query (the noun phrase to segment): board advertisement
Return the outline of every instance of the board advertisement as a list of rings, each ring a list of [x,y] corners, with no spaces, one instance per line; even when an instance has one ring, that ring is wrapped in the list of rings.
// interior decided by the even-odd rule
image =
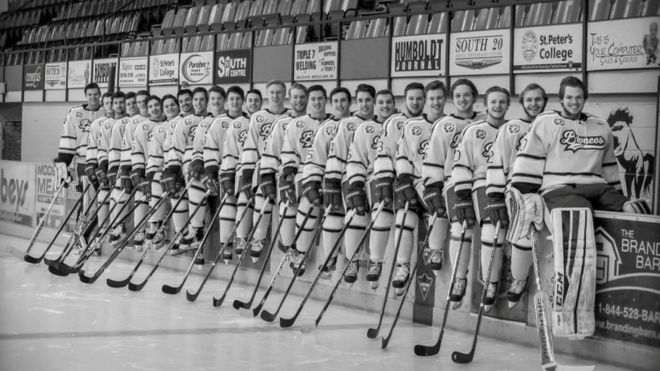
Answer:
[[[216,63],[214,80],[216,84],[234,84],[249,83],[251,78],[252,58],[252,54],[250,49],[218,51],[215,54],[215,59]]]
[[[33,165],[19,162],[9,161],[0,161],[0,221],[19,224],[27,226],[32,226],[35,209],[35,175]]]
[[[452,76],[473,75],[508,74],[511,62],[510,57],[511,40],[509,30],[507,29],[499,29],[495,30],[490,30],[454,33],[450,37],[450,64],[449,71]]]
[[[168,85],[177,84],[179,77],[179,54],[166,54],[162,55],[149,56],[149,85]]]
[[[23,86],[24,90],[44,90],[44,73],[45,65],[41,64],[37,65],[25,65],[23,71],[24,75]]]
[[[660,66],[658,34],[658,26],[660,22],[660,17],[644,17],[638,18],[613,20],[593,22],[589,23],[586,43],[587,51],[587,70],[591,71],[602,70],[659,68]]]
[[[209,51],[210,52],[203,52],[183,53],[180,57],[180,82],[192,85],[207,84],[213,84],[213,52]]]
[[[513,45],[514,51],[513,70],[517,73],[555,72],[578,71],[582,69],[582,24],[561,24],[563,25],[538,26],[515,29]]]
[[[319,43],[300,44],[295,46],[294,71],[294,81],[333,80],[337,78],[338,64],[338,42],[325,42]]]
[[[445,58],[446,54],[446,34],[430,34],[428,35],[422,35],[395,37],[392,40],[392,53],[390,68],[392,77],[434,76],[444,76],[446,73]]]
[[[104,59],[98,59],[94,60],[93,81],[97,83],[100,88],[107,88],[109,84],[111,71],[112,67],[115,67],[115,83],[117,82],[118,72],[117,74],[116,69],[118,62],[118,58],[106,58]]]
[[[66,88],[67,76],[67,62],[59,62],[57,63],[47,63],[45,66],[45,90],[61,90]]]
[[[68,75],[67,73],[68,82],[67,87],[70,89],[80,88],[84,88],[91,80],[92,72],[91,74],[92,67],[91,60],[80,60],[78,61],[70,61],[68,64]]]
[[[136,58],[125,58],[120,60],[119,75],[119,87],[145,87],[147,84],[147,77],[148,61],[147,57],[138,57]]]

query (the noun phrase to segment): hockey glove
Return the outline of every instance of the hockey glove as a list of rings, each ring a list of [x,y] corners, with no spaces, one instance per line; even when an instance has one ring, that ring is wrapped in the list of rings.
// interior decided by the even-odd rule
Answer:
[[[113,166],[115,167],[110,168],[107,173],[109,183],[111,187],[115,185],[117,180],[118,166]]]
[[[339,179],[325,179],[325,186],[323,190],[325,204],[326,206],[331,205],[333,211],[337,211],[341,209],[342,205],[341,194],[341,183]]]
[[[358,215],[364,215],[367,210],[368,201],[367,196],[365,190],[365,186],[363,182],[355,182],[348,187],[348,191],[346,197],[346,203],[348,209],[355,209]]]
[[[98,178],[101,189],[108,190],[110,189],[110,184],[109,179],[107,175],[107,161],[102,161],[96,169],[96,174]]]
[[[211,196],[217,196],[219,193],[219,184],[217,179],[207,174],[205,174],[202,180],[202,181],[207,188],[210,193]]]
[[[253,179],[254,169],[243,169],[240,180],[240,191],[244,193],[248,199],[252,199],[254,195],[253,183]],[[274,180],[273,183],[274,185]]]
[[[204,169],[203,160],[199,159],[194,159],[190,164],[188,168],[188,174],[191,179],[200,180],[204,171]]]
[[[276,193],[277,191],[275,181],[275,173],[269,173],[267,174],[261,174],[259,178],[260,189],[261,189],[263,196],[269,198],[273,203],[276,199]]]
[[[435,214],[441,217],[446,216],[446,208],[443,196],[442,195],[442,186],[440,182],[435,184],[430,184],[426,186],[423,192],[423,198],[430,213]]]
[[[295,186],[295,177],[296,169],[292,167],[284,167],[281,174],[280,179],[281,202],[285,202],[288,201],[292,204],[296,204],[298,200],[297,198]]]
[[[130,175],[123,175],[122,173],[120,180],[120,185],[123,190],[125,190],[125,192],[130,194],[132,192],[133,188],[133,184],[131,180]]]
[[[417,193],[413,183],[413,178],[409,175],[405,174],[399,176],[394,186],[395,190],[395,198],[397,202],[397,208],[404,208],[405,202],[408,201],[411,207],[416,207],[419,203]]]
[[[502,228],[507,229],[509,225],[509,220],[508,216],[507,209],[504,199],[494,198],[489,198],[487,202],[487,206],[485,208],[486,215],[489,217],[491,223],[494,225],[499,221]]]
[[[468,227],[473,227],[476,221],[474,210],[474,206],[471,199],[460,199],[455,202],[454,208],[454,212],[457,219],[459,223],[467,222]]]
[[[168,192],[173,195],[178,193],[180,189],[181,181],[179,179],[181,170],[179,166],[170,166],[165,170],[164,175],[164,179],[162,179],[163,188]]]
[[[314,205],[318,207],[322,205],[322,197],[319,191],[321,190],[321,185],[319,181],[309,181],[303,184],[303,193],[306,198]]]
[[[235,191],[235,172],[231,171],[232,172],[223,172],[220,176],[220,184],[222,191],[226,194],[230,196],[233,196]]]
[[[53,164],[55,167],[57,176],[60,184],[62,183],[66,184],[63,186],[67,187],[72,182],[73,178],[65,162],[61,161],[59,158],[53,159]]]
[[[374,202],[384,202],[388,204],[392,202],[393,192],[393,179],[389,177],[383,178],[377,178],[374,182],[375,191],[374,194]]]
[[[130,174],[130,178],[132,183],[134,187],[139,187],[145,180],[145,170],[143,169],[134,169]]]
[[[91,164],[85,167],[85,172],[90,183],[95,189],[99,189],[99,180],[96,173],[97,173],[97,168],[95,165]]]

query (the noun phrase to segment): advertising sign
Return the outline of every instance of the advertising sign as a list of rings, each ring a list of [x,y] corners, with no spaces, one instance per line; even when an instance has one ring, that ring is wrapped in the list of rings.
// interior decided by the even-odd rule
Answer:
[[[510,63],[510,53],[511,43],[509,29],[500,29],[498,30],[491,30],[467,32],[463,32],[452,34],[450,38],[450,75],[472,75],[505,74],[509,73]]]
[[[108,58],[106,59],[100,59],[94,60],[93,81],[97,83],[101,88],[107,88],[109,82],[111,70],[112,67],[116,67],[118,62],[117,58]],[[117,72],[115,72],[115,84],[117,81]]]
[[[185,82],[192,85],[199,84],[213,84],[213,52],[205,52],[183,53],[180,58],[180,81],[181,83]]]
[[[91,70],[92,68],[90,60],[81,60],[79,61],[70,61],[68,65],[68,88],[84,88],[91,80]]]
[[[38,220],[43,217],[58,188],[59,182],[55,167],[51,164],[33,164],[35,171],[36,188],[35,209]],[[58,198],[48,218],[44,224],[45,227],[52,228],[57,228],[63,221],[65,214],[65,210],[66,192],[62,192]]]
[[[299,81],[322,80],[332,80],[337,78],[338,54],[338,46],[337,42],[326,42],[322,43],[298,44],[295,47],[294,70],[294,80]]]
[[[445,61],[446,49],[446,34],[432,34],[430,35],[417,35],[413,36],[393,37],[392,43],[391,77],[396,77],[419,76],[438,76],[445,75],[446,71]]]
[[[49,90],[66,89],[67,69],[67,62],[60,62],[58,63],[47,63],[45,67],[45,89]]]
[[[10,161],[0,161],[0,220],[6,222],[19,224],[27,226],[32,225],[35,208],[35,181],[33,164],[28,164]]]
[[[148,61],[147,57],[138,57],[136,58],[129,58],[121,59],[119,70],[119,87],[145,87],[147,84],[147,73]]]
[[[597,252],[597,274],[595,307],[596,325],[596,335],[604,337],[656,347],[660,347],[660,262],[660,236],[657,232],[660,222],[658,217],[626,216],[612,213],[596,213],[594,220],[595,236]]]
[[[591,71],[597,70],[652,68],[658,68],[660,64],[660,58],[658,44],[658,26],[660,22],[660,17],[637,18],[594,22],[589,23],[586,43],[587,51],[587,69]]]
[[[44,90],[44,70],[45,66],[41,64],[39,65],[25,65],[23,77],[24,77],[23,84],[24,90]]]
[[[531,72],[543,72],[576,71],[582,69],[582,24],[561,24],[563,25],[541,26],[515,29],[513,46],[514,52],[513,70],[520,73]]]
[[[242,50],[218,51],[215,55],[216,64],[215,83],[218,84],[243,83],[250,83],[252,62],[251,49]]]
[[[149,61],[149,85],[165,85],[176,84],[179,78],[179,54],[167,54],[161,55],[150,56]]]

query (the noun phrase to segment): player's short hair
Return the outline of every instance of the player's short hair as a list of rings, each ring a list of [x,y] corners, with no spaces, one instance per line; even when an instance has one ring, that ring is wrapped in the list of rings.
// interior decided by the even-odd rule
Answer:
[[[407,85],[404,90],[404,96],[406,96],[409,91],[414,90],[420,90],[424,93],[425,89],[424,85],[418,82],[412,82]]]
[[[208,92],[209,94],[213,92],[220,94],[222,97],[222,98],[226,100],[227,96],[227,91],[226,93],[225,89],[218,85],[215,85],[211,87]]]
[[[312,92],[316,91],[318,91],[322,92],[324,98],[327,98],[327,93],[325,89],[322,85],[320,85],[316,84],[318,85],[313,85],[308,88],[307,90],[307,94],[310,95]]]
[[[101,95],[101,91],[100,88],[98,84],[94,82],[90,82],[92,83],[88,83],[84,88],[84,93],[87,94],[87,91],[91,89],[96,89]]]
[[[112,99],[113,95],[113,93],[109,92],[107,92],[103,94],[101,98],[101,101],[103,101],[103,99],[108,98],[108,97]]]
[[[395,98],[393,93],[388,89],[384,89],[380,90],[376,93],[376,97],[380,95],[389,95],[392,99],[392,101],[395,101]]]
[[[548,98],[547,94],[544,88],[542,87],[538,84],[534,83],[531,83],[525,87],[520,94],[519,99],[519,103],[523,105],[524,99],[524,97],[527,92],[534,90],[539,90],[542,92],[542,96],[544,101],[544,105],[547,104]]]
[[[356,89],[356,98],[358,94],[358,93],[363,92],[367,93],[373,98],[375,98],[376,92],[375,88],[371,85],[367,84],[359,84]]]
[[[239,95],[242,100],[245,100],[245,94],[242,88],[239,86],[238,86],[235,85],[228,88],[226,94],[227,96],[232,93]]]
[[[126,93],[125,98],[125,100],[134,99],[136,98],[136,96],[135,92],[131,92],[133,91]]]
[[[332,89],[329,96],[330,96],[331,100],[336,94],[343,93],[347,96],[348,102],[349,103],[351,103],[352,98],[350,92],[347,88],[343,87],[337,87],[333,89]]]
[[[308,95],[308,91],[307,89],[303,84],[295,82],[294,84],[293,82],[289,89],[289,95],[291,95],[291,92],[294,90],[301,90],[305,93],[306,97]]]
[[[251,89],[246,92],[246,96],[250,94],[254,94],[258,95],[260,99],[263,99],[261,91],[257,89]]]
[[[286,86],[285,83],[280,80],[271,80],[266,83],[266,89],[268,89],[272,86],[274,85],[278,85],[282,87],[285,91],[286,90]]]
[[[147,103],[148,103],[153,100],[155,100],[159,102],[160,103],[162,103],[161,98],[156,95],[150,95],[147,99]]]
[[[576,77],[572,76],[567,76],[561,80],[558,95],[561,101],[564,97],[566,87],[574,87],[579,88],[582,90],[585,101],[588,97],[588,92],[586,86],[583,81]]]
[[[510,103],[510,94],[508,90],[502,87],[496,85],[491,87],[487,89],[484,95],[484,104],[487,105],[487,101],[489,93],[499,92],[505,94],[507,98],[507,102]]]
[[[424,89],[425,95],[434,90],[440,90],[442,91],[444,96],[448,95],[447,94],[446,88],[443,82],[442,82],[438,80],[434,80],[429,83],[428,83]]]
[[[474,98],[475,98],[479,95],[478,90],[474,83],[469,79],[465,78],[463,78],[456,80],[451,86],[450,90],[450,94],[453,96],[454,92],[457,87],[461,85],[465,85],[469,87],[472,92]]]
[[[136,92],[136,96],[140,96],[140,95],[148,97],[150,96],[150,93],[146,90],[140,90]]]
[[[192,99],[193,94],[191,90],[189,89],[182,89],[177,92],[177,98],[178,98],[184,95],[189,95]]]
[[[113,94],[113,100],[116,99],[126,99],[126,95],[125,93],[121,91],[118,91]]]
[[[169,99],[173,100],[177,106],[178,108],[179,106],[178,98],[171,94],[167,94],[162,97],[161,103],[164,105],[164,102]]]
[[[207,90],[201,87],[196,87],[192,92],[192,96],[197,95],[195,94],[202,93],[204,96],[206,101],[208,101],[208,94]]]

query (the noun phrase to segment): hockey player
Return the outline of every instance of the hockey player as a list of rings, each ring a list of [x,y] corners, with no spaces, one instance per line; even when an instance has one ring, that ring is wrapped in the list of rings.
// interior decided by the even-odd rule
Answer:
[[[171,135],[179,119],[179,104],[177,98],[168,94],[163,97],[161,103],[165,117],[165,121],[161,122],[152,129],[147,141],[147,149],[148,155],[146,167],[146,178],[151,184],[149,202],[150,207],[153,208],[162,197],[164,192],[161,182],[163,174],[166,153],[169,149],[166,144],[166,137]],[[165,237],[165,226],[163,225],[166,209],[164,202],[155,213],[151,216],[145,237],[150,243],[151,247],[157,249],[161,247]],[[156,104],[155,99],[148,102],[152,105]]]
[[[307,152],[312,145],[312,140],[316,131],[323,121],[327,119],[326,108],[327,93],[321,85],[313,85],[307,90],[302,90],[294,84],[290,93],[293,99],[295,95],[294,86],[305,94],[305,103],[309,102],[309,114],[294,118],[286,125],[281,150],[281,169],[278,183],[281,193],[281,213],[285,219],[280,232],[282,244],[289,249],[294,243],[295,229],[302,230],[296,245],[292,250],[294,257],[292,268],[300,275],[304,274],[305,267],[304,256],[313,243],[313,232],[319,210],[315,207],[307,221],[303,224],[305,217],[313,207],[310,201],[305,197],[299,199],[298,195],[301,194],[302,163],[307,157]],[[277,150],[275,125],[264,154],[262,166],[260,170],[260,182],[264,195],[270,199],[276,199],[275,179],[278,163],[273,156],[273,150]],[[291,207],[285,212],[283,208],[287,201],[290,205],[297,206],[297,210]],[[302,107],[294,103],[292,98],[292,106],[298,114]],[[296,223],[288,225],[289,220]],[[252,256],[256,255],[253,247]],[[277,120],[274,125],[278,124],[280,120]]]
[[[245,100],[247,112],[249,116],[261,110],[262,104],[262,96],[261,92],[257,89],[251,89],[247,91]]]
[[[357,214],[362,214],[369,211],[369,206],[375,204],[367,200],[374,200],[373,189],[373,164],[383,131],[383,125],[394,112],[395,106],[395,99],[390,90],[380,90],[376,95],[375,111],[376,115],[375,120],[367,121],[362,124],[356,129],[349,153],[345,176],[348,186],[346,196],[346,203],[356,209]],[[369,245],[370,256],[367,277],[367,281],[371,282],[372,288],[376,288],[381,273],[385,250],[393,217],[392,207],[390,205],[377,216],[373,210],[372,218],[377,218],[370,232]],[[366,190],[367,184],[369,185],[369,198]]]
[[[174,206],[176,196],[181,190],[181,185],[190,183],[186,200],[180,203],[177,212],[181,214],[179,218],[174,220],[175,232],[181,232],[187,219],[182,209],[192,213],[201,202],[202,195],[206,190],[200,179],[201,171],[198,167],[191,166],[193,151],[193,143],[196,129],[207,115],[208,92],[204,88],[198,87],[192,91],[191,100],[194,114],[183,117],[177,121],[174,129],[165,167],[165,180],[167,189],[173,196],[171,200]],[[201,240],[202,236],[201,230],[203,225],[193,225],[194,216],[187,230],[183,231],[180,240],[171,249],[172,255],[194,248],[193,244]],[[204,203],[197,210],[197,215],[201,214],[201,222],[206,211]],[[181,108],[186,104],[185,95],[179,95],[179,101]],[[188,200],[193,206],[188,207]],[[188,218],[193,216],[188,214]]]
[[[494,243],[495,223],[489,218],[489,214],[486,210],[486,171],[492,155],[492,147],[499,128],[505,123],[505,116],[509,106],[510,97],[507,90],[498,86],[493,86],[486,91],[484,98],[487,116],[486,120],[477,122],[463,130],[461,140],[455,151],[452,175],[456,200],[454,204],[454,210],[458,222],[462,224],[466,221],[468,228],[474,228],[476,223],[481,227],[481,276],[486,287],[486,294],[484,298],[484,309],[487,313],[495,303],[502,264],[502,245],[504,241],[505,230],[508,226],[508,220],[500,218],[501,227]],[[462,258],[469,261],[470,254],[458,256],[459,267],[467,267],[468,263],[461,262]],[[489,264],[493,264],[489,277],[487,273]]]
[[[240,191],[245,193],[249,201],[254,197],[254,209],[255,215],[259,213],[265,208],[262,218],[254,233],[253,238],[256,240],[265,240],[271,217],[272,207],[274,200],[271,200],[267,205],[261,191],[257,185],[257,179],[255,179],[255,170],[258,175],[258,163],[264,149],[266,141],[270,134],[273,123],[278,117],[288,114],[288,110],[284,108],[284,100],[286,92],[286,86],[282,81],[274,80],[266,83],[266,89],[268,96],[268,108],[260,110],[251,115],[246,140],[241,155],[240,164],[241,162]],[[256,187],[257,189],[257,195],[253,194]],[[228,252],[222,254],[229,254]]]
[[[411,120],[416,120],[420,118],[425,104],[425,98],[424,85],[417,83],[411,83],[406,86],[404,93],[405,105],[405,112],[392,115],[384,124],[384,132],[381,138],[374,163],[374,181],[375,193],[374,201],[379,202],[384,202],[388,208],[392,206],[394,181],[395,177],[395,156],[397,145],[401,139],[404,126]],[[394,288],[403,287],[409,275],[409,265],[398,264],[393,283]],[[380,213],[384,216],[374,223],[373,230],[380,231],[389,230],[392,219],[388,220],[388,215]],[[377,256],[384,256],[386,245],[378,248]],[[382,269],[382,265],[373,268],[377,270]],[[399,224],[396,229],[402,229]]]
[[[532,122],[545,108],[548,98],[544,89],[537,84],[531,83],[520,94],[520,100],[524,113],[521,119],[508,121],[500,129],[492,148],[492,154],[487,170],[487,187],[486,194],[488,203],[486,210],[492,224],[503,219],[508,224],[507,208],[505,204],[505,196],[512,166],[519,149],[523,144]],[[527,284],[528,273],[532,262],[532,241],[527,238],[517,241],[512,241],[508,238],[512,245],[511,267],[513,281],[507,295],[510,309],[517,304]]]
[[[441,217],[446,214],[451,224],[450,255],[452,262],[456,262],[456,255],[459,248],[461,232],[461,224],[456,221],[453,211],[453,203],[455,199],[451,174],[455,149],[460,141],[460,135],[464,128],[480,118],[481,114],[474,111],[474,105],[478,96],[477,87],[468,79],[458,79],[451,85],[450,92],[456,112],[443,118],[433,126],[426,158],[423,163],[422,170],[422,177],[424,184],[423,198],[427,207],[431,213],[436,213]],[[439,271],[442,266],[444,250],[443,243],[443,226],[448,222],[441,219],[436,221],[429,239],[429,246],[430,252],[429,265],[432,270]],[[457,270],[457,276],[450,299],[455,302],[454,308],[460,306],[465,291],[466,283],[467,265]],[[471,230],[467,230],[464,240],[463,251],[471,249]]]
[[[339,121],[349,116],[350,112],[351,95],[347,88],[339,87],[332,90],[330,94],[330,99],[334,114],[333,116],[323,122],[316,132],[313,139],[311,148],[308,150],[302,174],[302,192],[313,205],[318,208],[322,207],[321,183],[323,179],[331,143],[336,133]],[[331,211],[324,221],[322,236],[323,245],[327,252],[336,242],[343,226],[344,213],[337,211]],[[331,271],[336,265],[336,258],[335,256],[329,264]],[[329,267],[324,267],[327,272]]]
[[[395,237],[395,241],[401,240],[396,261],[398,269],[391,286],[398,290],[404,288],[410,276],[410,265],[411,255],[414,248],[414,230],[419,220],[419,216],[424,210],[424,205],[421,198],[423,192],[422,175],[422,165],[427,153],[427,149],[433,124],[445,116],[444,109],[446,98],[446,88],[442,82],[436,80],[429,83],[424,90],[426,102],[428,106],[427,113],[416,119],[406,120],[396,154],[395,167],[397,178],[395,190],[395,203],[397,226]],[[433,228],[442,228],[441,237],[446,236],[447,224],[436,219],[436,224]],[[405,217],[405,225],[402,225],[405,201],[409,203],[408,213]],[[403,233],[402,237],[397,237],[399,233]]]
[[[359,111],[353,116],[340,121],[337,126],[337,131],[331,143],[328,155],[328,159],[325,171],[323,193],[324,191],[326,205],[332,205],[331,213],[336,213],[336,217],[329,220],[326,228],[336,235],[343,229],[344,224],[341,219],[344,215],[344,206],[342,200],[342,187],[346,188],[345,179],[345,172],[350,146],[355,131],[361,124],[374,118],[374,110],[375,88],[367,84],[359,84],[356,90],[356,101]],[[344,241],[344,246],[347,256],[358,248],[357,243],[369,220],[367,214],[363,213],[354,216],[346,232],[346,237]],[[358,262],[348,262],[349,267],[344,278],[349,284],[356,281],[358,270]],[[334,271],[336,264],[336,259],[332,259],[325,268],[327,272]]]
[[[279,157],[283,156],[282,150],[285,139],[285,134],[288,126],[292,121],[301,122],[293,119],[301,118],[306,114],[308,102],[308,94],[307,89],[304,85],[297,83],[293,83],[289,90],[289,95],[291,103],[291,110],[288,115],[284,115],[278,118],[274,121],[268,138],[265,145],[260,165],[259,181],[260,187],[264,196],[271,196],[271,200],[275,201],[276,175],[281,180],[284,174],[279,171],[282,163]],[[283,206],[285,202],[284,197],[280,197],[280,202],[281,206],[279,215],[285,219],[282,225],[280,235],[280,239],[285,250],[290,247],[294,236],[295,228],[296,211],[293,207],[284,212]],[[251,255],[254,259],[259,257],[263,248],[265,241],[262,239],[253,239],[251,246]],[[240,251],[241,245],[245,246],[248,241],[243,241],[239,240],[238,250]],[[293,205],[297,205],[297,199],[291,200]]]

